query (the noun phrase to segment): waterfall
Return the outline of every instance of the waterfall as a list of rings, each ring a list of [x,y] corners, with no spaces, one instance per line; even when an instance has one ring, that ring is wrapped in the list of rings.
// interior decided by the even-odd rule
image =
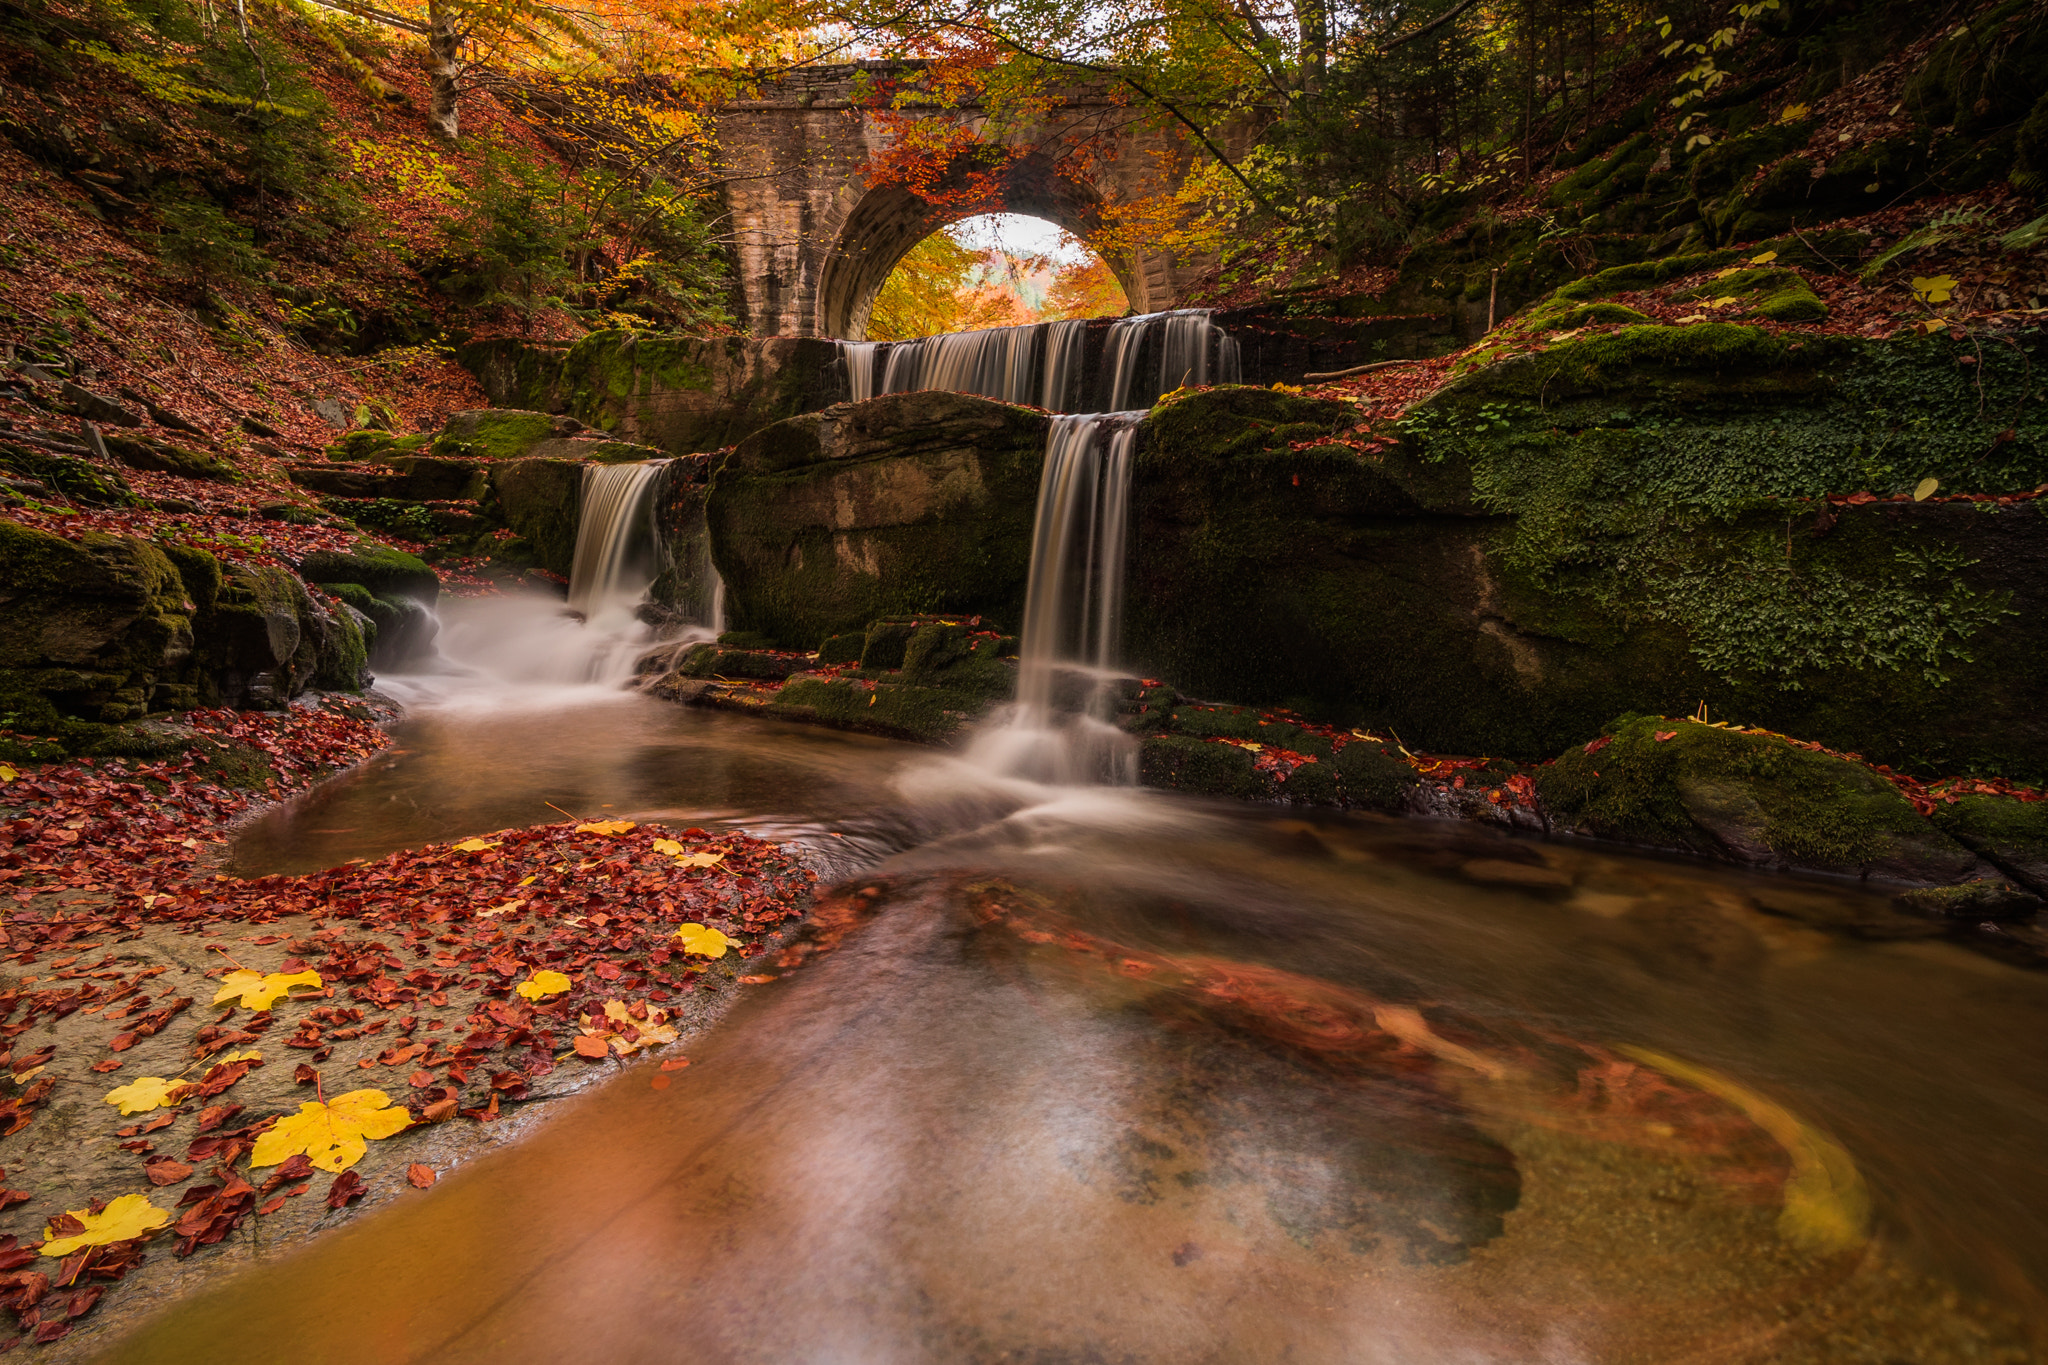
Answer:
[[[1113,324],[1104,350],[1103,377],[1112,411],[1151,406],[1162,396],[1184,386],[1239,382],[1241,369],[1238,344],[1225,330],[1215,325],[1209,310],[1179,310],[1120,320]],[[1141,359],[1148,345],[1157,355],[1156,383],[1147,390],[1139,388]]]
[[[637,607],[658,574],[662,552],[653,522],[654,493],[670,461],[652,460],[611,465],[587,465],[583,475],[582,505],[568,595],[569,608],[588,619],[621,606],[630,611]]]
[[[1085,406],[1093,396],[1109,412],[1148,407],[1161,395],[1184,385],[1239,382],[1238,343],[1214,323],[1209,310],[1180,310],[1117,320],[1106,331],[1098,393],[1089,394],[1085,366],[1089,321],[1071,320],[956,333],[892,343],[838,342],[851,400],[860,401],[883,394],[936,390],[977,394],[1011,403],[1036,405],[1058,413]],[[1152,356],[1157,377],[1141,375],[1141,363]]]
[[[1040,482],[1020,651],[1017,701],[1004,725],[983,733],[969,759],[1002,775],[1052,783],[1132,785],[1136,779],[1136,744],[1112,722],[1121,676],[1118,669],[1131,470],[1141,412],[1057,416],[1053,420]]]

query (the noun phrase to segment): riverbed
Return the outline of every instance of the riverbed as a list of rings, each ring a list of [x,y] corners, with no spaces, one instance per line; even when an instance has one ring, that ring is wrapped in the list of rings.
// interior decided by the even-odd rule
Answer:
[[[234,854],[239,873],[294,872],[570,814],[739,828],[800,843],[839,886],[825,900],[822,950],[754,993],[659,1091],[633,1072],[522,1140],[292,1257],[245,1273],[140,1331],[108,1359],[903,1361],[2033,1361],[2048,1314],[2048,1094],[2038,1044],[2048,1033],[2048,978],[1917,933],[1874,888],[1764,876],[1426,821],[1204,802],[1129,788],[1045,786],[1000,775],[975,756],[665,705],[600,682],[554,680],[482,691],[442,679],[392,680],[412,709],[389,753],[247,827]]]

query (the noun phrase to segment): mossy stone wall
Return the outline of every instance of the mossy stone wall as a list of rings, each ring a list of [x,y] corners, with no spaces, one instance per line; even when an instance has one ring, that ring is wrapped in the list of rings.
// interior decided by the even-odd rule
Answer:
[[[784,646],[812,649],[829,635],[855,630],[880,617],[924,613],[987,615],[1012,629],[1020,619],[1028,576],[1032,525],[1049,419],[1037,412],[967,395],[923,391],[839,406],[779,423],[744,441],[716,467],[705,509],[713,556],[727,586],[727,618],[734,629],[759,631]]]

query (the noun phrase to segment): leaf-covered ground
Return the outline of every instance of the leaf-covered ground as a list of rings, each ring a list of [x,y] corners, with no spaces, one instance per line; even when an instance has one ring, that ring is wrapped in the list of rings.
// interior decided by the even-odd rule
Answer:
[[[608,1075],[626,1059],[677,1042],[717,1017],[754,974],[749,968],[806,905],[816,876],[786,849],[741,834],[574,820],[412,850],[303,877],[234,878],[216,870],[228,831],[255,808],[373,752],[387,741],[359,703],[339,702],[278,713],[194,713],[187,722],[204,737],[186,757],[160,763],[118,759],[0,767],[0,1168],[0,1298],[19,1330],[0,1347],[65,1340],[108,1292],[123,1323],[208,1275],[344,1221],[352,1210],[432,1185],[439,1172],[523,1129],[537,1104]],[[666,1088],[683,1058],[648,1067],[648,1084]]]

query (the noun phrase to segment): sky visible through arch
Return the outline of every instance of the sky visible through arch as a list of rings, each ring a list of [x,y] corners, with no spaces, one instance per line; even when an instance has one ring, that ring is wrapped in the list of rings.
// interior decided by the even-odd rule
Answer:
[[[1112,273],[1098,255],[1046,220],[1015,213],[965,218],[925,238],[896,266],[876,297],[867,328],[868,339],[884,341],[1040,321],[1122,315],[1129,304]]]

